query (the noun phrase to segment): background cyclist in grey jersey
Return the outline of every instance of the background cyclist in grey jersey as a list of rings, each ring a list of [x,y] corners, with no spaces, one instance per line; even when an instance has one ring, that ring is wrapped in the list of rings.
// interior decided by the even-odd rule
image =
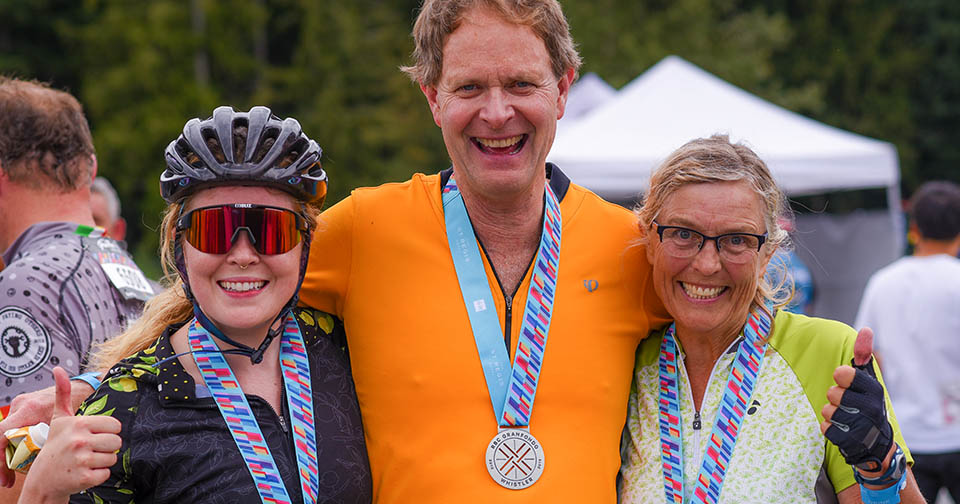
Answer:
[[[59,365],[75,376],[84,371],[86,355],[92,345],[120,333],[130,320],[137,317],[153,289],[121,244],[102,235],[104,229],[95,227],[90,206],[90,184],[96,173],[96,161],[91,134],[80,104],[73,96],[40,83],[0,77],[0,250],[5,267],[0,272],[0,413],[5,414],[16,395],[53,385],[52,368]]]

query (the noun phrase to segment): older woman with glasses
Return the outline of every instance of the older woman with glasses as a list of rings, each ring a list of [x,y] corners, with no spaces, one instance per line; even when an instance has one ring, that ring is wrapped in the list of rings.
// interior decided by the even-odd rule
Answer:
[[[777,298],[778,287],[765,283],[766,268],[777,247],[787,247],[788,234],[779,227],[777,217],[786,213],[785,199],[763,161],[746,146],[730,143],[725,135],[691,141],[673,153],[652,176],[649,190],[637,214],[657,293],[676,322],[645,340],[638,350],[623,452],[620,495],[622,503],[862,502],[923,502],[906,466],[909,456],[892,415],[870,357],[869,330],[860,335],[842,323],[791,314],[778,309],[789,300]]]

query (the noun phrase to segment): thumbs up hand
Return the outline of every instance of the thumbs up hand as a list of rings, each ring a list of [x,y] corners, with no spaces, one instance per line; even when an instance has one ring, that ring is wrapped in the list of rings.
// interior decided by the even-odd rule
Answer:
[[[110,469],[117,461],[116,453],[121,448],[122,442],[120,437],[121,425],[117,419],[107,416],[74,416],[70,401],[71,383],[66,372],[57,366],[53,371],[56,383],[56,395],[48,439],[31,467],[26,479],[20,503],[49,500],[67,500],[70,495],[106,481],[110,475]]]
[[[72,385],[66,372],[61,367],[56,367],[53,371],[55,382],[55,399],[53,412],[51,418],[51,422],[63,417],[73,417],[74,413],[71,406],[70,397]]]
[[[865,370],[875,378],[876,376],[872,366],[870,366],[873,356],[873,331],[869,327],[865,327],[858,332],[854,347],[854,355],[852,363],[855,368]]]
[[[821,430],[828,439],[838,446],[847,463],[853,465],[865,476],[878,475],[884,471],[895,448],[892,429],[887,419],[884,391],[876,376],[873,365],[873,331],[866,328],[859,330],[854,346],[853,366],[839,366],[832,375],[836,384],[827,391],[828,403],[822,409],[823,420]]]

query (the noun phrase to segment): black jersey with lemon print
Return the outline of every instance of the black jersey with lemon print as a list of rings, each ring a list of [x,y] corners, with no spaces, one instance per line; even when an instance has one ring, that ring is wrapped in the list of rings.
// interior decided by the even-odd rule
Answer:
[[[196,383],[176,359],[163,360],[174,355],[169,338],[179,327],[173,326],[167,328],[152,346],[114,366],[101,386],[82,404],[79,415],[111,415],[122,422],[122,446],[107,482],[71,497],[71,502],[118,503],[172,503],[193,502],[216,503],[259,503],[260,498],[240,453],[206,387]],[[307,346],[311,372],[320,481],[319,502],[365,503],[371,501],[371,480],[358,403],[344,344],[342,324],[328,314],[307,308],[299,308],[294,312]],[[284,411],[275,411],[268,402],[255,395],[246,395],[293,502],[302,502],[296,457],[285,400]]]

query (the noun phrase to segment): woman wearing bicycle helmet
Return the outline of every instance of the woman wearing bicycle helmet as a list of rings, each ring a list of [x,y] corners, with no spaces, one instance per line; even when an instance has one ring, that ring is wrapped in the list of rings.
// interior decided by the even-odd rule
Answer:
[[[219,106],[208,120],[191,119],[165,152],[167,168],[161,176],[161,193],[169,205],[162,226],[162,259],[174,285],[148,303],[143,316],[121,336],[102,346],[94,363],[111,367],[102,385],[80,407],[81,417],[53,416],[50,439],[28,475],[22,498],[66,500],[69,493],[96,485],[69,498],[75,502],[370,502],[371,482],[357,401],[348,361],[335,334],[343,335],[329,315],[295,306],[306,266],[311,232],[326,193],[326,176],[320,165],[320,146],[303,134],[296,119],[279,119],[263,106],[244,112]],[[109,457],[116,447],[107,428],[82,424],[93,415],[119,419],[121,447],[114,461]]]

